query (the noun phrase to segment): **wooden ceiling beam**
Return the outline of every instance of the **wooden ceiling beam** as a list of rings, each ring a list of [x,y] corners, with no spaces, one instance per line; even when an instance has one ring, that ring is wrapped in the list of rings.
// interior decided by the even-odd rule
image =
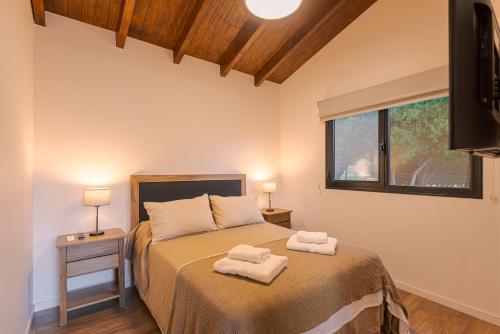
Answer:
[[[45,20],[45,9],[44,0],[31,0],[33,16],[34,22],[39,25],[44,26],[46,25]]]
[[[132,20],[132,17],[134,12],[136,0],[124,0],[122,5],[118,28],[116,32],[116,46],[120,48],[124,48],[126,40]]]
[[[272,75],[275,70],[289,57],[293,51],[297,48],[308,38],[316,34],[317,31],[327,22],[335,18],[339,11],[349,0],[332,0],[327,2],[316,10],[313,13],[305,23],[297,30],[256,74],[254,78],[254,82],[255,86],[259,86]]]
[[[220,62],[220,75],[224,77],[234,68],[239,61],[252,45],[262,32],[266,25],[263,20],[250,17],[245,23],[222,56]]]
[[[185,53],[187,48],[191,42],[200,26],[209,8],[212,1],[210,0],[197,0],[195,4],[193,9],[190,14],[178,41],[173,51],[173,60],[175,64],[180,64],[181,61]]]

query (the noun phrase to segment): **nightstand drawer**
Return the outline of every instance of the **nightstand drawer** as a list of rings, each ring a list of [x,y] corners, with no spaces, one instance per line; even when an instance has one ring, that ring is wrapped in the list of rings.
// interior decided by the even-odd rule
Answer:
[[[72,262],[81,260],[113,254],[117,254],[119,245],[118,244],[118,240],[103,240],[105,241],[94,242],[86,244],[77,245],[67,248],[67,262]]]
[[[289,222],[288,220],[284,222],[274,223],[275,225],[287,228],[291,228],[291,225],[290,220]]]
[[[291,210],[275,208],[273,211],[267,211],[266,209],[262,209],[261,212],[266,222],[287,228],[291,228],[291,215],[292,211]]]
[[[284,212],[286,213],[279,213],[270,215],[266,217],[266,221],[270,223],[276,224],[281,223],[288,222],[290,219],[290,213],[288,212]]]
[[[117,254],[104,256],[92,258],[84,260],[67,263],[67,277],[77,276],[82,274],[91,273],[107,269],[118,268],[119,266],[119,255]]]

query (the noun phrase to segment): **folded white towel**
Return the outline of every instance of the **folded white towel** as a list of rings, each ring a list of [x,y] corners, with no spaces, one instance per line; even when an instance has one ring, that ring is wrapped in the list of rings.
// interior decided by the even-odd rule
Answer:
[[[300,242],[313,243],[322,244],[326,244],[328,241],[328,236],[326,232],[316,232],[298,231],[297,234],[297,240]]]
[[[324,244],[307,243],[299,242],[297,239],[297,234],[293,234],[289,239],[287,243],[287,248],[293,250],[322,254],[327,255],[334,255],[336,250],[337,243],[337,239],[335,238],[328,237],[328,242]]]
[[[271,250],[267,248],[259,248],[251,246],[245,244],[241,244],[234,247],[228,252],[228,256],[230,259],[237,260],[246,261],[259,264],[265,261],[269,258],[271,254]]]
[[[288,258],[284,256],[271,255],[265,262],[259,264],[231,259],[227,257],[224,258],[215,262],[213,268],[215,271],[226,274],[241,275],[239,276],[247,277],[260,282],[269,283],[283,270],[287,263]]]

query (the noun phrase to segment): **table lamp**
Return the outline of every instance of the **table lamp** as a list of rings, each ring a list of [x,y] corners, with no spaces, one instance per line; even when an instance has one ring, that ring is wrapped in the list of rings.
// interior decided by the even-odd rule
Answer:
[[[96,207],[96,223],[95,230],[89,233],[90,236],[94,236],[103,235],[105,231],[99,230],[98,225],[98,217],[99,207],[103,205],[110,205],[110,188],[89,188],[84,190],[83,197],[83,205],[88,206],[92,206]]]
[[[276,188],[277,184],[274,182],[267,182],[262,184],[262,190],[263,192],[268,194],[268,199],[269,207],[265,210],[270,212],[274,211],[274,210],[271,205],[271,193],[272,193],[276,192]]]

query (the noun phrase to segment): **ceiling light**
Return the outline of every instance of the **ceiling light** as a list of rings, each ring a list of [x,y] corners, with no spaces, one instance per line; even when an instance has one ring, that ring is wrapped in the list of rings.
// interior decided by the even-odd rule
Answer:
[[[285,17],[293,13],[301,6],[302,0],[245,0],[245,4],[248,10],[254,15],[260,18],[269,20],[278,19]]]

